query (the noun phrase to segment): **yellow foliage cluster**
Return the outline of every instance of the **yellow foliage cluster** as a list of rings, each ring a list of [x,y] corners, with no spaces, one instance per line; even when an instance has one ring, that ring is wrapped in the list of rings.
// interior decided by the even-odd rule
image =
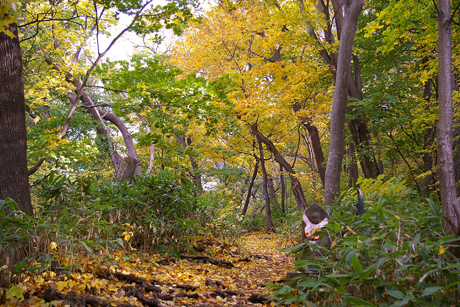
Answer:
[[[101,278],[101,274],[108,269],[124,274],[132,274],[138,277],[143,277],[148,281],[155,280],[159,281],[158,287],[162,292],[162,296],[168,294],[174,296],[178,294],[180,290],[171,285],[188,285],[197,287],[198,298],[177,297],[172,301],[161,301],[167,306],[184,306],[205,304],[209,306],[231,306],[240,305],[253,306],[260,305],[247,302],[247,298],[253,294],[268,294],[264,284],[276,281],[286,276],[286,272],[292,268],[294,259],[278,251],[279,248],[288,247],[285,240],[275,234],[261,233],[253,233],[243,236],[236,245],[226,240],[218,241],[211,237],[204,237],[198,240],[206,241],[206,253],[216,259],[234,263],[234,268],[228,268],[207,263],[202,263],[186,260],[182,260],[164,265],[157,264],[163,257],[157,254],[134,252],[127,254],[122,251],[115,252],[110,255],[111,263],[104,264],[105,257],[97,257],[89,255],[80,255],[71,262],[78,265],[78,269],[67,275],[58,275],[53,272],[43,272],[27,277],[23,283],[10,289],[10,295],[5,304],[0,307],[13,306],[65,306],[65,301],[58,301],[46,302],[42,297],[46,288],[53,288],[60,292],[65,294],[73,292],[81,295],[92,296],[97,292],[97,297],[110,302],[114,305],[123,303],[141,307],[140,301],[133,296],[127,297],[121,288],[133,284],[115,279]],[[217,287],[208,281],[225,285],[225,289],[242,292],[244,296],[215,297],[211,296]],[[29,299],[23,299],[22,294],[26,292],[30,294]],[[61,264],[69,264],[69,259],[60,259]],[[251,261],[237,261],[247,257]],[[263,306],[272,306],[273,303],[267,303]],[[194,242],[195,246],[200,243]]]

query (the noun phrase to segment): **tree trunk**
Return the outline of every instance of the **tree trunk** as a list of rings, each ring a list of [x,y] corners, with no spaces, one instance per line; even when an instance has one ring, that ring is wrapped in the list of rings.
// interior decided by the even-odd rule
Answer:
[[[305,197],[300,183],[296,177],[296,173],[291,166],[283,157],[276,148],[275,145],[258,130],[256,125],[250,125],[251,131],[261,142],[265,143],[269,151],[273,154],[275,159],[289,174],[291,182],[291,188],[295,197],[298,209],[302,211],[307,208]]]
[[[242,213],[243,219],[245,216],[249,205],[253,187],[254,185],[255,179],[256,179],[259,166],[259,160],[256,159],[256,162],[253,174],[249,185],[246,199],[243,208]]]
[[[312,179],[312,187],[314,192],[315,198],[316,196],[316,189],[317,191],[316,184],[316,170],[314,160],[315,155],[312,148],[310,140],[308,136],[309,135],[302,135],[309,153],[310,163],[313,174]]]
[[[188,155],[191,163],[193,176],[196,187],[199,192],[202,192],[203,190],[201,179],[201,175],[198,172],[199,167],[195,159],[192,155]],[[176,138],[182,146],[184,150],[189,146],[192,144],[192,140],[190,136],[188,137],[176,135]]]
[[[120,176],[119,174],[117,183],[121,183],[129,179],[133,179],[136,172],[136,169],[138,165],[138,161],[135,159],[131,157],[125,157],[122,162],[122,166],[120,172]]]
[[[356,187],[356,185],[358,178],[358,169],[354,155],[355,155],[354,144],[355,143],[350,143],[348,153],[350,162],[349,169],[349,179],[348,186],[349,188]]]
[[[121,174],[120,173],[122,162],[122,158],[120,154],[116,150],[110,140],[110,128],[103,126],[102,118],[100,114],[96,108],[91,107],[86,110],[92,115],[95,122],[95,127],[100,139],[103,143],[107,144],[109,157],[111,158],[117,177]],[[83,92],[80,98],[87,106],[93,106],[93,102],[87,93]],[[75,96],[72,91],[68,90],[67,96],[71,102],[75,100]],[[65,79],[69,82],[73,81],[73,85],[75,86],[79,85],[78,81],[72,79],[68,80],[69,76]],[[53,63],[47,61],[48,64]]]
[[[361,159],[359,161],[365,178],[376,178],[379,174],[378,164],[376,163],[373,151],[370,137],[364,117],[362,114],[360,114],[353,110],[349,110],[349,113],[354,114],[359,117],[348,122],[348,126],[350,131],[357,150],[360,154]]]
[[[282,213],[285,214],[286,212],[285,203],[286,193],[286,189],[285,178],[282,166],[280,164],[280,176],[281,194],[281,203]]]
[[[379,169],[374,155],[373,146],[364,115],[361,111],[348,107],[347,112],[355,117],[347,123],[355,144],[355,149],[360,158],[360,164],[364,174],[365,178],[376,178],[379,174]],[[357,99],[362,100],[361,73],[358,58],[357,56],[353,56],[353,65],[355,77],[353,79],[353,75],[351,71],[347,76],[348,82],[348,92],[349,96]]]
[[[343,34],[349,29],[349,16],[350,8],[361,6],[361,10],[365,0],[332,0],[334,14],[331,16],[330,11],[329,2],[317,1],[317,9],[323,15],[327,25],[323,30],[323,34],[318,36],[311,27],[308,34],[321,46],[325,43],[321,38],[322,35],[328,44],[334,45],[335,41],[332,29],[332,24],[336,24],[336,31],[338,39],[341,43],[346,36]],[[356,146],[355,150],[360,153],[361,158],[360,163],[366,178],[376,178],[378,175],[378,166],[374,156],[371,140],[365,120],[364,115],[356,110],[349,109],[348,112],[352,113],[356,118],[347,123]],[[353,66],[355,74],[354,78],[351,72],[347,74],[348,90],[350,96],[362,100],[361,72],[357,56],[354,56]],[[330,52],[325,48],[318,50],[321,56],[330,69],[337,86],[337,77],[344,68],[339,69],[339,56],[334,52]],[[301,8],[303,11],[303,2],[301,1]],[[345,16],[341,13],[345,10]],[[351,61],[349,64],[351,70]],[[368,150],[368,152],[363,151]]]
[[[18,36],[17,24],[13,23],[5,28],[14,35],[13,39],[0,29],[0,199],[11,198],[18,204],[19,209],[29,215],[33,216],[33,211],[31,203],[28,175],[27,158],[27,138],[25,109],[24,86],[22,59]],[[7,12],[4,16],[0,16],[4,21],[10,17],[15,18]],[[3,209],[9,212],[9,207],[4,205]],[[15,7],[13,2],[11,6],[14,11]]]
[[[450,0],[439,0],[437,8],[438,10],[438,39],[439,69],[438,86],[439,98],[439,122],[437,128],[437,138],[438,144],[437,148],[438,170],[445,234],[459,234],[460,209],[457,200],[453,155],[452,140],[453,133],[452,130],[453,114],[452,93],[452,58],[451,25]]]
[[[128,156],[136,161],[136,172],[140,171],[139,160],[131,135],[127,128],[121,119],[117,116],[111,113],[101,109],[97,109],[97,111],[100,115],[104,119],[109,121],[115,125],[121,133],[125,143],[127,149],[128,155]]]
[[[317,170],[320,175],[321,180],[324,186],[325,182],[325,175],[326,169],[324,165],[324,156],[321,144],[320,138],[317,127],[311,124],[311,120],[307,118],[301,118],[303,126],[308,132],[310,136],[311,140],[311,145],[313,149]],[[297,112],[301,110],[301,107],[299,103],[294,103],[293,108],[294,112]]]
[[[434,130],[431,125],[426,125],[424,132],[424,149],[425,151],[423,156],[424,166],[424,173],[429,173],[433,168],[433,156],[432,147],[434,140],[434,136],[433,134]],[[435,174],[431,173],[427,175],[426,174],[423,182],[421,183],[422,189],[428,197],[430,195],[433,188],[434,179],[434,175]],[[426,102],[425,110],[427,111],[432,108],[431,101],[432,91],[431,80],[427,80],[425,83],[423,96]],[[428,59],[423,59],[428,62]]]
[[[276,205],[277,203],[276,197],[276,193],[274,187],[273,177],[270,174],[267,179],[268,181],[268,186],[269,194],[271,202],[272,205]]]
[[[267,230],[274,230],[274,227],[271,216],[270,202],[267,185],[268,185],[268,180],[265,165],[263,149],[262,145],[262,141],[258,138],[259,150],[259,157],[262,171],[263,175],[263,191],[265,202],[266,222],[266,226]]]
[[[325,206],[331,206],[340,194],[340,180],[341,166],[344,152],[345,136],[344,130],[345,122],[345,115],[347,110],[348,94],[348,79],[351,72],[350,64],[351,60],[353,43],[358,21],[365,0],[352,0],[345,6],[345,17],[343,20],[343,27],[341,33],[341,37],[338,58],[336,83],[335,88],[331,119],[330,137],[331,137],[329,154],[327,163],[325,183]]]

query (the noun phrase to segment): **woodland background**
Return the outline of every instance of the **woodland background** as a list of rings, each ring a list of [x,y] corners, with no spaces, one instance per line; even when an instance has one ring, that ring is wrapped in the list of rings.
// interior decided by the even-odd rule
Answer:
[[[458,304],[460,201],[456,198],[460,191],[459,43],[460,1],[409,0],[221,1],[209,3],[180,0],[166,1],[35,1],[0,2],[0,78],[2,85],[0,91],[0,248],[2,292],[0,303],[22,298],[31,288],[26,281],[52,269],[54,261],[66,259],[67,265],[58,265],[61,271],[72,272],[78,263],[69,259],[82,253],[105,259],[122,250],[160,253],[178,258],[185,253],[196,253],[196,240],[206,233],[236,243],[247,231],[270,230],[289,241],[300,243],[302,211],[314,202],[325,205],[331,217],[327,230],[333,242],[328,259],[297,259],[296,268],[320,267],[323,274],[296,278],[295,284],[271,285],[271,301],[279,303],[384,306],[424,305],[435,306]],[[353,213],[357,186],[365,193],[366,213],[357,219]],[[316,249],[306,242],[286,250],[296,253],[303,248]]]

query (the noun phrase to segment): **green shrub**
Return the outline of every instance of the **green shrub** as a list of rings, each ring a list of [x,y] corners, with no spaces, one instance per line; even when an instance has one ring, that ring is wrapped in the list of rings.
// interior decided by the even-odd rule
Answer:
[[[328,256],[324,258],[309,257],[296,262],[296,269],[301,270],[317,268],[308,274],[297,277],[289,285],[281,286],[272,285],[270,289],[277,290],[273,296],[281,303],[297,302],[311,307],[317,301],[328,302],[327,306],[345,306],[349,305],[372,306],[448,306],[458,304],[460,261],[449,252],[449,248],[457,239],[443,234],[441,205],[431,199],[421,202],[410,198],[410,193],[398,184],[385,185],[385,189],[396,186],[399,190],[390,190],[385,194],[376,189],[372,193],[382,196],[377,200],[366,204],[367,208],[363,216],[350,215],[347,207],[355,202],[355,198],[346,197],[340,206],[333,207],[330,222],[322,232],[330,235],[332,243]],[[317,245],[305,243],[286,250],[297,253],[304,248],[315,250]],[[399,194],[405,190],[405,198]]]
[[[151,249],[163,244],[174,249],[184,246],[203,230],[210,218],[215,213],[207,208],[206,199],[197,198],[195,188],[192,182],[165,171],[153,176],[137,176],[132,183],[126,182],[119,184],[111,182],[99,182],[90,178],[77,178],[72,180],[62,175],[52,174],[38,182],[35,186],[38,202],[34,207],[34,217],[30,217],[17,209],[17,205],[11,200],[0,200],[0,257],[14,266],[12,271],[2,269],[1,274],[14,274],[19,275],[27,271],[47,270],[51,265],[53,250],[57,249],[63,255],[72,253],[77,250],[96,255],[105,255],[117,248],[138,249]],[[11,211],[7,216],[2,206],[9,206]]]

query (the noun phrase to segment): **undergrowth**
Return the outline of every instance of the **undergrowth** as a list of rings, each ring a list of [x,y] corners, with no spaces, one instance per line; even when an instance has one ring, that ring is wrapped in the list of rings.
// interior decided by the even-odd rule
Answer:
[[[326,257],[315,257],[311,251],[305,259],[296,260],[296,269],[307,273],[295,277],[288,285],[271,285],[270,289],[276,291],[272,297],[281,304],[294,302],[308,306],[348,306],[352,305],[367,306],[453,306],[458,304],[460,292],[460,262],[448,249],[459,239],[443,234],[442,213],[440,203],[434,199],[417,200],[414,193],[398,180],[383,181],[378,179],[375,184],[361,180],[361,186],[367,200],[365,213],[361,216],[352,215],[348,209],[356,203],[355,192],[350,190],[343,196],[342,205],[331,208],[331,219],[322,234],[329,235],[332,243]],[[318,246],[311,242],[307,242],[285,250],[294,253],[299,253],[306,249],[312,251],[317,250]]]
[[[10,199],[0,200],[0,255],[4,264],[0,269],[0,284],[16,283],[28,273],[47,270],[51,268],[59,250],[59,257],[72,258],[73,253],[84,253],[104,257],[117,249],[132,251],[137,249],[152,250],[176,257],[180,252],[195,252],[189,243],[195,238],[203,234],[232,237],[236,233],[235,218],[228,212],[227,203],[218,203],[216,195],[198,194],[192,182],[171,172],[164,171],[154,176],[139,176],[131,183],[127,181],[123,183],[101,182],[91,178],[82,178],[70,179],[65,176],[52,174],[35,184],[36,203],[34,207],[34,217],[29,216],[18,210],[17,205]],[[3,206],[8,206],[10,213],[6,215]],[[58,269],[69,270],[69,265]]]

